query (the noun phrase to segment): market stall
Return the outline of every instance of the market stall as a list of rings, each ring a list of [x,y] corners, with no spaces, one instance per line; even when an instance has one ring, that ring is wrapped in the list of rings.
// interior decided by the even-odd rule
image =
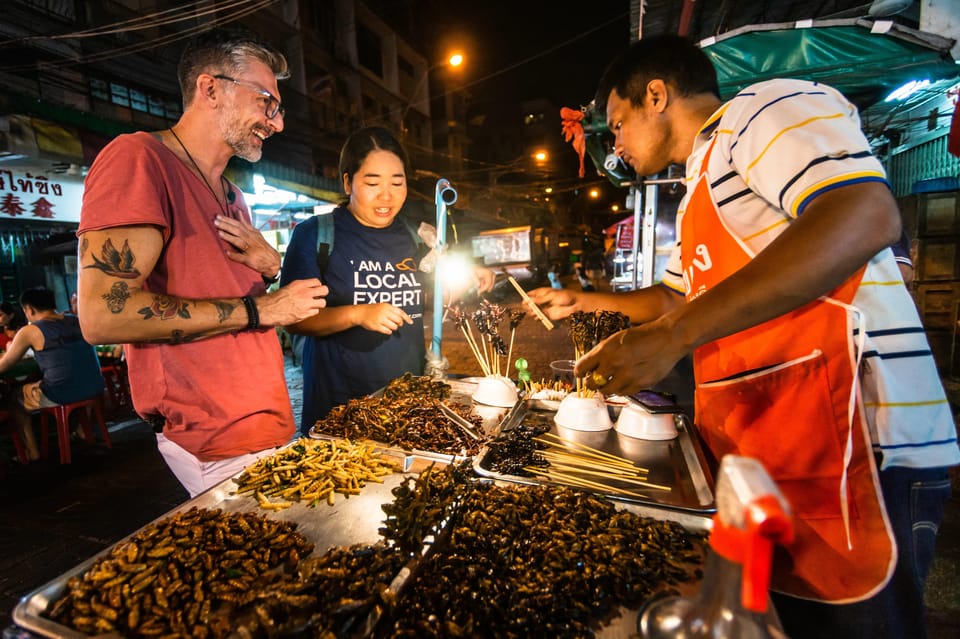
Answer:
[[[573,431],[554,422],[560,405],[550,400],[527,399],[524,391],[513,407],[490,407],[473,400],[480,380],[445,380],[405,377],[372,397],[352,401],[314,432],[183,505],[26,596],[13,613],[16,624],[33,634],[50,637],[81,637],[112,633],[124,636],[287,636],[307,632],[314,636],[451,636],[459,630],[483,636],[631,636],[642,604],[656,592],[692,593],[697,589],[714,504],[713,485],[684,415],[668,413],[677,430],[671,439],[632,438],[613,428],[626,407],[603,403],[612,427],[603,431]],[[554,475],[499,471],[506,448],[522,446],[523,435]],[[361,437],[363,427],[388,423],[394,433],[405,429],[417,443]],[[590,473],[607,466],[594,455],[633,469],[629,478],[598,477]],[[336,426],[353,429],[351,438],[322,432]]]

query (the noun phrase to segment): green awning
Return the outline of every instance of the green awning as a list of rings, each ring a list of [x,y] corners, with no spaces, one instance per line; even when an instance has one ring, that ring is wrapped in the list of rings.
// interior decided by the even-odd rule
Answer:
[[[856,19],[809,21],[802,23],[750,25],[701,41],[701,46],[716,66],[722,98],[727,99],[743,88],[755,82],[781,77],[791,77],[822,82],[837,88],[861,109],[880,101],[893,90],[912,80],[928,79],[932,82],[960,76],[960,66],[956,65],[949,54],[953,40],[907,28],[891,22]]]

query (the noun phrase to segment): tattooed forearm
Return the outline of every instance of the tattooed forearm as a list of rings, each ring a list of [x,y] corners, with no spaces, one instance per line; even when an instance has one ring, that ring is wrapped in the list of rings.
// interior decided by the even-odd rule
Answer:
[[[212,302],[217,309],[219,323],[222,323],[228,319],[232,314],[237,305],[221,300],[216,300]]]
[[[158,317],[162,320],[175,319],[173,318],[187,319],[191,318],[188,308],[187,302],[171,296],[165,295],[155,295],[150,306],[141,308],[137,312],[147,319]]]
[[[83,268],[96,268],[108,275],[125,279],[132,279],[140,276],[139,270],[134,267],[135,257],[126,239],[119,252],[114,246],[108,237],[101,249],[100,259],[96,255],[92,255],[93,263]]]
[[[78,259],[81,263],[86,254],[87,248],[88,250],[89,242],[85,236],[81,241],[79,245],[79,250]]]
[[[101,296],[106,302],[107,307],[111,313],[116,314],[120,313],[124,308],[126,302],[131,295],[127,283],[121,281],[114,284],[109,292]]]

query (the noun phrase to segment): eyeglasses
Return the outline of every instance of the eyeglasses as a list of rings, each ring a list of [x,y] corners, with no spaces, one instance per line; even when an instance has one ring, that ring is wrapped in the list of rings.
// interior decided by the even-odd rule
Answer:
[[[285,114],[285,110],[280,101],[268,91],[251,82],[238,80],[226,75],[218,74],[213,76],[214,78],[229,81],[252,90],[266,100],[264,107],[264,113],[268,119],[272,119],[279,114],[282,118]]]

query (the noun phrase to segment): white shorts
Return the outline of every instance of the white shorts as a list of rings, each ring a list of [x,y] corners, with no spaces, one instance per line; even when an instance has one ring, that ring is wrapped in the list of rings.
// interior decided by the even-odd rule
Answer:
[[[165,437],[161,432],[156,435],[159,451],[170,469],[192,498],[208,489],[237,474],[260,458],[275,452],[277,448],[271,448],[260,451],[222,460],[203,462],[174,442]]]

